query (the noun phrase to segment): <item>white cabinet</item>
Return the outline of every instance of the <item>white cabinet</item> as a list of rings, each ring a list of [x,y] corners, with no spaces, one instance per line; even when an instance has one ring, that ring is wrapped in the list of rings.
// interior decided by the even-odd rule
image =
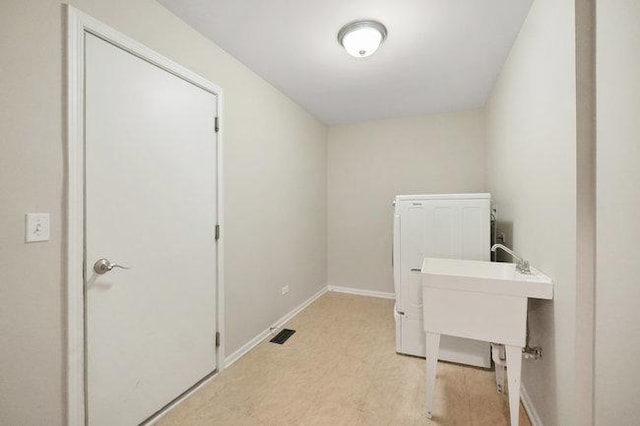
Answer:
[[[418,356],[425,356],[425,343],[423,319],[422,290],[420,268],[425,257],[465,259],[470,260],[490,260],[490,194],[470,194],[406,195],[396,197],[395,202],[394,227],[394,281],[396,297],[396,352]],[[475,340],[443,336],[440,343],[440,359],[482,367],[490,367],[490,348],[488,343]]]

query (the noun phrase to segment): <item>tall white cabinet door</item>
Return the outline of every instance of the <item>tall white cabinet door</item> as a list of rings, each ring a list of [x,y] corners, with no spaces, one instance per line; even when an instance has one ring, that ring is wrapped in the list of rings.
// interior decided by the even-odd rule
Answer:
[[[427,205],[426,211],[427,231],[425,242],[425,257],[450,258],[472,260],[489,260],[490,252],[490,200],[458,199],[456,200],[431,200]],[[489,344],[485,342],[448,336],[442,336],[440,346],[440,359],[461,363],[485,367],[490,367]]]
[[[85,98],[86,131],[85,264],[87,413],[89,425],[131,425],[140,423],[213,371],[216,367],[215,335],[216,329],[216,244],[214,231],[217,220],[216,145],[214,122],[216,112],[216,96],[97,37],[87,34]],[[114,268],[102,274],[94,272],[94,264],[102,258],[131,269]]]

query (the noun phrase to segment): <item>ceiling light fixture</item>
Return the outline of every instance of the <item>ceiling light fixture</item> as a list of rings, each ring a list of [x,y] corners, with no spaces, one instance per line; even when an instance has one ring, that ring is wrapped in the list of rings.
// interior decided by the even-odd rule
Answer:
[[[338,41],[350,55],[360,58],[369,56],[375,52],[386,38],[387,34],[387,30],[385,26],[379,22],[370,20],[362,20],[349,23],[342,27],[338,34]]]

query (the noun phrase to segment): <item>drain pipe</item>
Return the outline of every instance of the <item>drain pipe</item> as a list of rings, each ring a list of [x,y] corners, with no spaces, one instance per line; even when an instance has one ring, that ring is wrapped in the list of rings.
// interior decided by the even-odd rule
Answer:
[[[506,389],[504,385],[507,366],[506,357],[505,344],[491,343],[491,349],[492,359],[494,363],[497,391],[500,393],[505,393]],[[529,325],[527,317],[526,328],[526,335],[525,346],[522,350],[523,358],[537,360],[543,358],[543,348],[538,346],[532,348],[529,344]]]
[[[526,359],[533,359],[535,360],[542,359],[543,355],[543,351],[542,347],[538,346],[532,347],[529,344],[530,333],[529,332],[529,326],[528,317],[527,315],[526,328],[526,335],[525,346],[523,349],[523,357]]]

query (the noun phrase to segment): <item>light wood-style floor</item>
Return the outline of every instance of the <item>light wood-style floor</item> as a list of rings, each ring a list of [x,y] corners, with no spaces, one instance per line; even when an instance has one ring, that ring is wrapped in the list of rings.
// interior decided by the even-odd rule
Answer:
[[[493,371],[439,362],[436,390],[435,416],[429,421],[424,414],[424,359],[398,355],[395,351],[395,329],[393,315],[393,301],[327,292],[285,326],[297,331],[283,346],[264,341],[160,420],[159,425],[474,425],[508,425],[508,397],[496,392]],[[529,426],[529,421],[521,406],[520,425]]]

